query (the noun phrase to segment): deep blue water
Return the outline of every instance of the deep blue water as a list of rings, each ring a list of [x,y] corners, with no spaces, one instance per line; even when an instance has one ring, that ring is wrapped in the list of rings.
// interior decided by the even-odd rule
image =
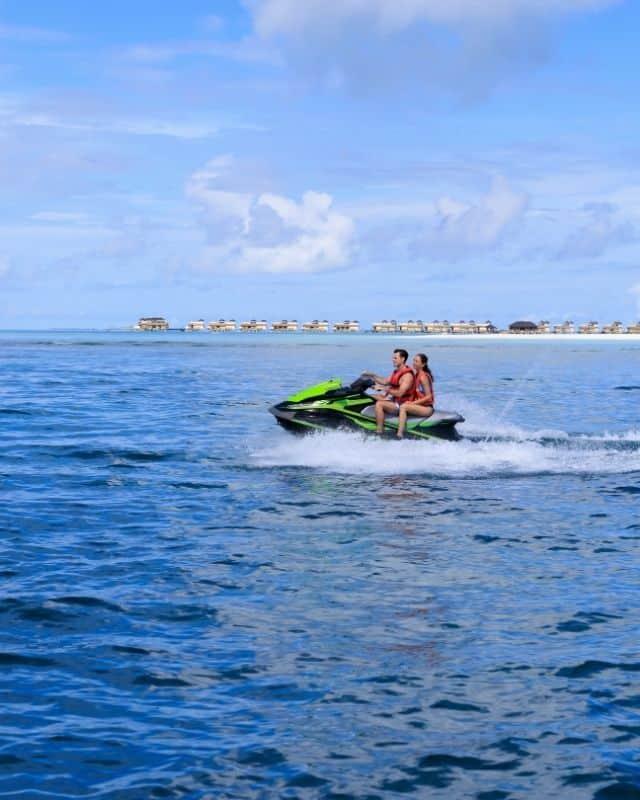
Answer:
[[[188,334],[0,333],[0,515],[1,645],[0,796],[14,798],[400,798],[640,798],[640,342],[456,340]],[[344,433],[298,439],[277,428],[266,407],[302,386],[336,375],[350,380],[365,368],[386,371],[392,345],[428,351],[441,407],[462,411],[467,419],[461,443],[375,441]]]

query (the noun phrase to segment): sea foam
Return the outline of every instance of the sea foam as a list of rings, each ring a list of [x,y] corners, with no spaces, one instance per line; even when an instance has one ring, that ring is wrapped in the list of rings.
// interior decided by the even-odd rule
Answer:
[[[640,429],[615,434],[571,435],[563,431],[550,430],[524,431],[512,425],[500,425],[490,432],[473,429],[457,442],[378,439],[354,432],[325,432],[297,438],[279,430],[271,439],[250,452],[251,465],[258,467],[297,467],[349,474],[416,474],[476,478],[503,476],[564,474],[626,474],[640,471]]]

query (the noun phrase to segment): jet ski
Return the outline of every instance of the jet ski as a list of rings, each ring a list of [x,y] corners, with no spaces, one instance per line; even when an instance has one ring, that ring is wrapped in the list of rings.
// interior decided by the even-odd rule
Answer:
[[[363,375],[345,387],[339,379],[332,379],[304,389],[268,409],[280,425],[291,432],[304,433],[329,429],[349,429],[372,433],[376,432],[375,399],[365,392],[375,384],[373,378]],[[429,418],[408,416],[405,438],[456,440],[460,438],[455,426],[465,420],[460,414],[436,409]],[[384,434],[396,436],[398,424],[398,416],[385,415]]]

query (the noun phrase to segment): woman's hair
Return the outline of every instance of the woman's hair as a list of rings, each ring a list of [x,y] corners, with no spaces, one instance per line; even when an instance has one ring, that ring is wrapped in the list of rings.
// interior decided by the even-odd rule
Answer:
[[[434,377],[429,367],[428,362],[428,357],[423,353],[417,353],[416,355],[421,361],[423,366],[423,370],[429,375],[432,381],[434,381]]]

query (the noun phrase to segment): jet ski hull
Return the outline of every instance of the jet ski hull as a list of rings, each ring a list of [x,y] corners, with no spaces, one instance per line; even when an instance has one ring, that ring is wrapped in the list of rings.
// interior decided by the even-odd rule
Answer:
[[[342,387],[339,381],[331,381],[305,390],[268,409],[283,428],[294,433],[303,434],[321,430],[353,430],[372,434],[376,434],[375,403],[372,397],[366,394],[360,378],[349,387]],[[465,419],[457,413],[435,410],[431,417],[409,417],[405,434],[406,438],[456,440],[460,438],[455,426]],[[383,434],[395,437],[398,423],[398,415],[386,415]]]

